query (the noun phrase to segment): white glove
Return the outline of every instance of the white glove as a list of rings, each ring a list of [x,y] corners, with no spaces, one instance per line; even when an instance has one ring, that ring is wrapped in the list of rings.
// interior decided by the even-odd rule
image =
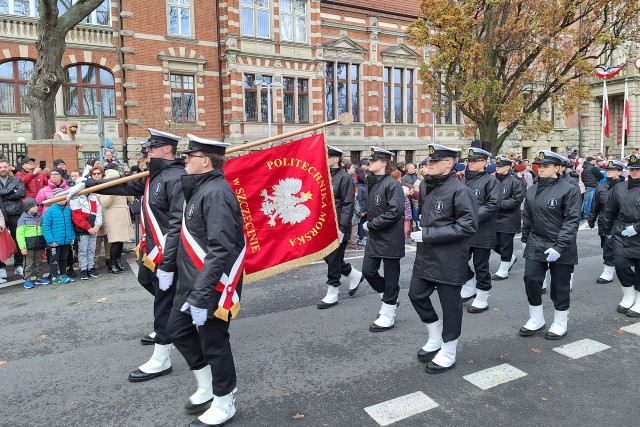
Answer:
[[[156,270],[156,275],[158,279],[159,283],[159,288],[163,291],[167,291],[171,286],[173,281],[174,273],[175,272],[170,272],[164,271],[158,268]]]
[[[632,225],[629,225],[621,232],[622,236],[629,237],[636,236],[634,235],[638,234],[637,232]]]
[[[410,235],[411,239],[415,241],[416,242],[422,242],[423,240],[422,231],[414,231],[416,232],[411,232]]]
[[[369,231],[368,226],[367,227],[368,222],[365,222],[363,225],[363,230],[368,231]]]
[[[79,182],[81,183],[77,183],[69,190],[68,191],[67,200],[70,200],[74,195],[83,190],[86,188],[86,184],[83,182]]]
[[[189,309],[192,317],[192,323],[196,326],[203,326],[207,319],[207,309],[201,309],[191,305],[189,303],[185,302],[181,308],[180,312],[184,312]]]
[[[339,231],[339,239],[340,243],[342,243],[344,239],[345,234],[343,232]]]
[[[522,246],[523,251],[526,249],[527,243],[524,243],[523,241]]]
[[[560,257],[561,256],[559,252],[558,252],[552,248],[548,248],[544,253],[545,254],[547,254],[546,262],[553,262],[557,261]]]

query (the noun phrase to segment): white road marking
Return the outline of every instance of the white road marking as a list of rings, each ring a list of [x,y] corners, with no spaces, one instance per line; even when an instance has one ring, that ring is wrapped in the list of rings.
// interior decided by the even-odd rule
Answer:
[[[634,324],[620,328],[622,330],[626,332],[638,335],[640,335],[640,322]]]
[[[133,273],[136,279],[137,279],[139,270],[139,266],[135,257],[129,257],[131,258],[127,258],[128,263],[130,267],[131,272]]]
[[[527,373],[516,368],[504,362],[503,364],[477,372],[476,373],[464,376],[463,378],[483,390],[486,390],[496,386],[528,375]]]
[[[363,255],[356,256],[350,257],[345,257],[344,260],[347,260],[360,259],[364,258],[364,248],[362,251],[352,250],[347,250],[346,253],[353,252],[359,252],[363,254]],[[405,246],[405,251],[408,252],[415,252],[418,248],[408,245]],[[310,265],[323,264],[326,262],[322,261],[318,261],[314,262],[309,264]]]
[[[418,391],[365,408],[364,409],[379,425],[386,426],[417,414],[436,408],[440,405],[422,392]]]
[[[585,339],[564,345],[561,347],[553,348],[553,350],[572,359],[578,359],[611,348],[610,346],[590,339]]]

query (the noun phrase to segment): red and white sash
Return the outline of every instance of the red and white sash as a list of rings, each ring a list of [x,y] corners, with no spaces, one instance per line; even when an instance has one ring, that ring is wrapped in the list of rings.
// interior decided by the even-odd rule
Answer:
[[[142,229],[142,234],[139,246],[139,248],[143,250],[143,263],[153,271],[156,265],[160,264],[162,261],[166,235],[163,235],[157,220],[151,208],[149,198],[149,194],[150,178],[148,178],[145,188],[144,197],[144,214],[140,214],[140,218]],[[145,223],[149,224],[152,234],[154,246],[151,251],[147,252],[147,240]]]
[[[246,239],[243,248],[233,264],[232,269],[227,273],[223,273],[215,289],[222,293],[221,297],[218,303],[218,309],[215,311],[214,316],[226,321],[228,321],[229,312],[234,319],[240,309],[239,298],[236,287],[244,271],[244,260],[246,252]],[[194,238],[189,231],[185,221],[186,213],[185,211],[182,221],[181,238],[188,255],[198,270],[202,270],[207,253]]]

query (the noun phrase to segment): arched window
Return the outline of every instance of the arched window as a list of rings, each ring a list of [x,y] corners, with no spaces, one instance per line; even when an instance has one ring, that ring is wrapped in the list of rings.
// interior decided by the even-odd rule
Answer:
[[[30,113],[29,107],[23,104],[22,99],[27,93],[28,89],[27,85],[33,74],[35,61],[29,60],[13,60],[0,64],[0,114],[27,115]]]
[[[63,86],[64,112],[66,116],[97,116],[97,102],[102,102],[102,110],[105,117],[116,117],[115,96],[115,87],[113,75],[107,70],[94,65],[80,64],[68,67],[64,71],[65,80]]]

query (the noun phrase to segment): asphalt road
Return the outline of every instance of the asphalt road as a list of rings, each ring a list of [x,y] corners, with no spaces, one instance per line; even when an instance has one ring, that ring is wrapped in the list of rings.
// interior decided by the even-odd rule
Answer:
[[[620,329],[640,323],[614,311],[621,296],[618,280],[608,285],[594,284],[602,269],[598,235],[583,230],[579,234],[580,263],[576,268],[567,336],[561,341],[546,341],[542,335],[522,339],[516,333],[529,317],[522,279],[524,263],[519,259],[507,280],[494,283],[488,312],[472,315],[465,312],[456,368],[442,375],[427,375],[415,355],[426,339],[426,331],[406,297],[414,255],[412,244],[402,262],[400,305],[394,330],[373,334],[367,328],[377,315],[380,300],[365,282],[354,298],[349,298],[343,285],[340,304],[328,310],[317,310],[315,304],[325,293],[326,266],[321,261],[244,287],[241,312],[231,325],[232,344],[238,374],[237,413],[232,426],[377,426],[398,419],[394,426],[527,426],[550,425],[575,426],[638,426],[640,417],[638,361],[640,357],[640,336]],[[0,426],[182,426],[194,418],[183,413],[184,402],[195,389],[195,381],[178,351],[172,352],[173,374],[143,383],[128,383],[127,374],[150,358],[152,347],[139,345],[139,338],[152,330],[151,296],[139,286],[130,270],[118,276],[103,274],[102,278],[65,285],[46,285],[29,291],[18,285],[0,289]],[[557,351],[574,352],[572,342],[602,350],[575,360]],[[464,377],[478,373],[486,381],[504,382],[485,390]],[[363,251],[347,251],[347,255],[357,268],[361,267]],[[544,298],[547,324],[551,322],[553,309],[547,294]],[[498,268],[499,258],[494,254],[491,259],[492,273]],[[515,372],[515,379],[508,380],[504,373]]]

